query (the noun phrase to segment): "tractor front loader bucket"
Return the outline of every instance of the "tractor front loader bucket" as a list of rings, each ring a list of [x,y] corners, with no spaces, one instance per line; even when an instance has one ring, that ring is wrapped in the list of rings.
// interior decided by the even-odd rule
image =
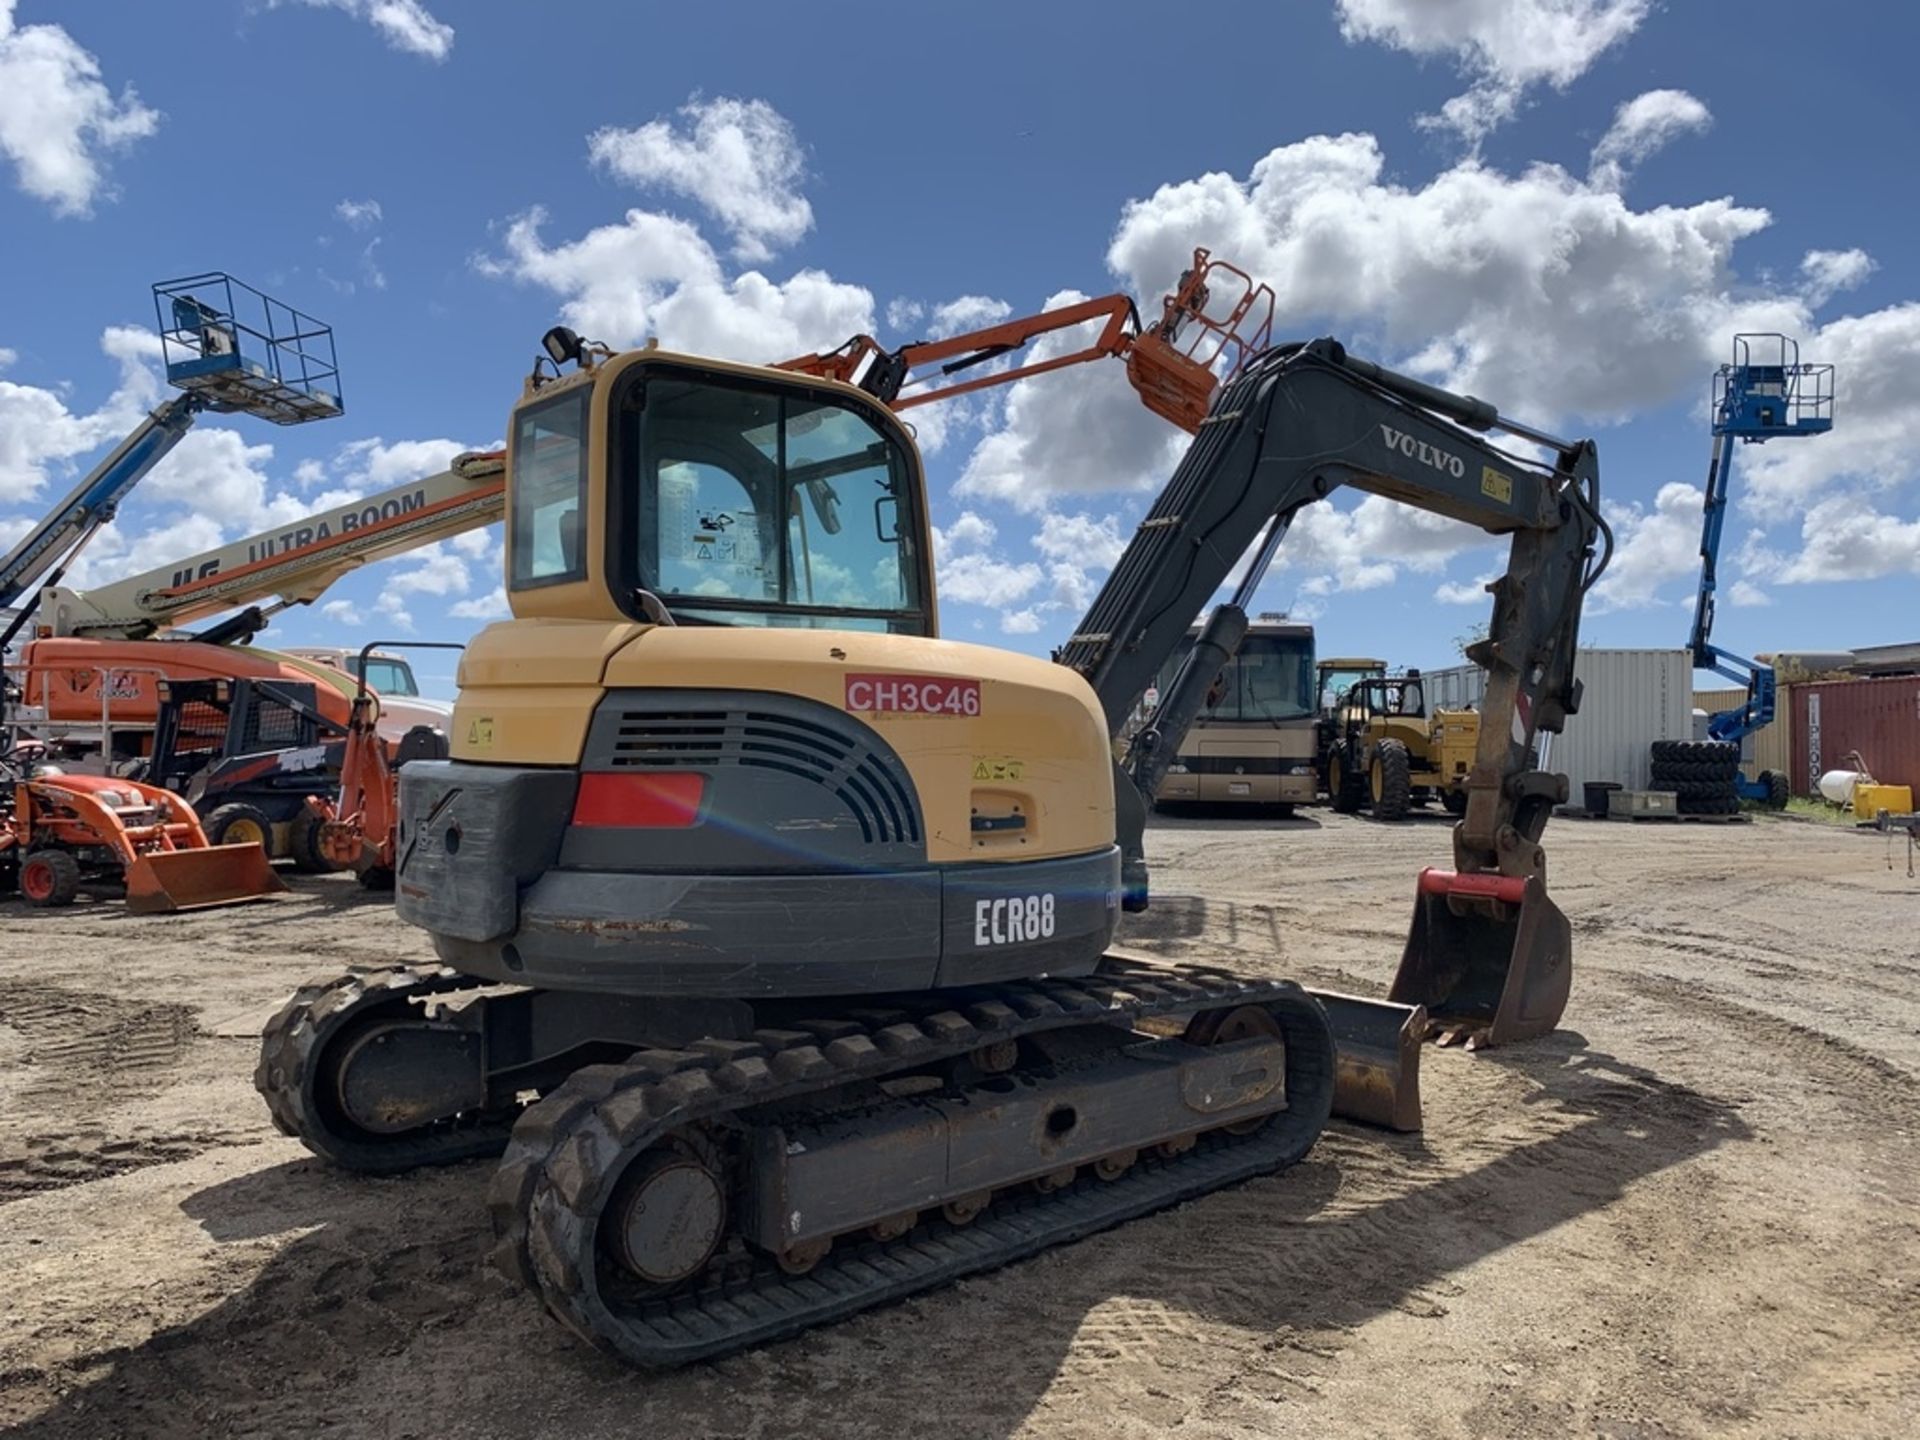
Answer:
[[[1336,1077],[1333,1113],[1345,1119],[1405,1132],[1420,1131],[1422,1124],[1419,1070],[1420,1051],[1429,1029],[1428,1013],[1421,1007],[1309,988],[1309,992],[1325,1010],[1336,1045]]]
[[[1432,1031],[1442,1044],[1463,1041],[1470,1048],[1521,1041],[1551,1033],[1564,1013],[1571,986],[1571,925],[1547,895],[1541,878],[1427,869],[1419,877],[1414,915],[1407,944],[1388,998],[1401,1004],[1425,1006]]]
[[[166,913],[240,903],[286,892],[287,887],[274,872],[264,849],[256,842],[140,853],[125,868],[127,909],[136,913]]]

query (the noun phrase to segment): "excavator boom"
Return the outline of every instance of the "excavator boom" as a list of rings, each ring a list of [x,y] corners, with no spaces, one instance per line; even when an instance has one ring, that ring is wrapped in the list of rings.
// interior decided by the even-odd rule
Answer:
[[[1167,657],[1251,545],[1261,546],[1233,604],[1215,608],[1185,669],[1160,701],[1173,745],[1152,727],[1137,736],[1115,793],[1128,905],[1144,909],[1147,897],[1143,845],[1146,803],[1178,743],[1182,720],[1245,630],[1244,604],[1299,509],[1347,485],[1512,537],[1507,572],[1490,586],[1495,601],[1489,636],[1468,652],[1489,674],[1467,809],[1454,832],[1454,870],[1422,876],[1412,931],[1390,999],[1425,1008],[1442,1036],[1482,1044],[1525,1038],[1552,1030],[1565,1006],[1570,975],[1570,928],[1547,896],[1541,834],[1552,806],[1565,800],[1565,780],[1531,768],[1535,733],[1559,731],[1578,706],[1580,688],[1573,671],[1582,598],[1605,564],[1595,545],[1611,539],[1598,508],[1597,452],[1591,441],[1565,442],[1500,417],[1494,407],[1360,361],[1325,339],[1275,348],[1222,388],[1192,447],[1142,523],[1078,628],[1055,657],[1091,682],[1115,735]],[[1498,427],[1551,451],[1547,465],[1523,459],[1473,434]]]

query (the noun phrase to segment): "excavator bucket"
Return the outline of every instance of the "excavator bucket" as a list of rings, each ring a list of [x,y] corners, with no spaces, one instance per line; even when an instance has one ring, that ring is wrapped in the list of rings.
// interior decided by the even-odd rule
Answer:
[[[126,907],[134,913],[164,913],[212,907],[254,900],[285,892],[287,887],[274,872],[263,848],[255,842],[139,854],[126,869]]]
[[[1388,998],[1402,1004],[1424,1006],[1440,1044],[1463,1041],[1469,1049],[1530,1039],[1552,1032],[1565,1010],[1571,983],[1571,926],[1566,917],[1548,897],[1540,878],[1458,873],[1427,868],[1419,876],[1415,910],[1408,941]]]
[[[1421,1048],[1430,1026],[1425,1008],[1309,988],[1326,1013],[1337,1048],[1333,1114],[1357,1122],[1410,1133],[1423,1128],[1418,1068]]]

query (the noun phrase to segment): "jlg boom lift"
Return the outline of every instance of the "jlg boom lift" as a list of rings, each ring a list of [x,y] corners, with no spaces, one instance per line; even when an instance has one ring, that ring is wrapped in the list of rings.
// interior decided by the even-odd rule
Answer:
[[[1712,643],[1718,567],[1735,443],[1758,444],[1772,439],[1805,437],[1830,431],[1833,421],[1833,366],[1800,362],[1797,343],[1780,334],[1736,334],[1731,362],[1719,368],[1714,381],[1711,459],[1704,504],[1700,579],[1689,646],[1695,668],[1712,671],[1745,686],[1748,695],[1741,706],[1708,717],[1708,738],[1736,745],[1774,720],[1777,678],[1773,666],[1737,655]],[[1751,780],[1736,773],[1735,788],[1740,797],[1780,809],[1788,803],[1789,783],[1786,775],[1766,772]]]
[[[908,431],[871,393],[828,378],[645,349],[616,355],[554,331],[510,428],[506,580],[514,616],[477,636],[462,663],[451,759],[403,772],[396,900],[401,918],[429,930],[444,967],[361,973],[302,990],[268,1026],[256,1079],[279,1125],[326,1159],[371,1173],[506,1151],[490,1195],[500,1267],[585,1340],[642,1366],[686,1362],[792,1333],[1295,1162],[1313,1145],[1334,1100],[1337,1045],[1323,1005],[1291,983],[1203,965],[1165,966],[1109,949],[1123,903],[1145,903],[1141,793],[1114,769],[1112,735],[1238,558],[1340,484],[1355,485],[1513,536],[1479,662],[1490,670],[1478,754],[1451,871],[1424,871],[1390,1010],[1498,1041],[1550,1030],[1569,993],[1570,926],[1546,896],[1541,832],[1566,780],[1529,770],[1528,744],[1577,707],[1573,664],[1582,597],[1601,566],[1595,447],[1525,431],[1486,406],[1356,360],[1330,340],[1262,348],[1218,391],[1196,348],[1216,342],[1201,267],[1125,357],[1143,391],[1212,395],[1193,445],[1056,663],[938,638],[924,476]],[[1474,432],[1501,428],[1545,447],[1545,464],[1510,456]]]
[[[285,426],[328,418],[342,413],[331,329],[222,273],[159,283],[152,288],[167,380],[182,393],[156,409],[0,561],[0,607],[18,607],[0,634],[1,652],[35,616],[40,598],[34,587],[56,584],[133,488],[180,442],[202,412],[245,413]],[[267,867],[259,846],[209,846],[191,807],[178,796],[125,780],[14,771],[0,801],[0,867],[35,904],[70,902],[84,877],[123,880],[130,909],[174,910],[257,898],[284,888]]]

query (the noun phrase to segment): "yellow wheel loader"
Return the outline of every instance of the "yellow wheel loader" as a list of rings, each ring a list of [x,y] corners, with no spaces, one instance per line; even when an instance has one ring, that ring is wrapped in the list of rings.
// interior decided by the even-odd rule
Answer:
[[[916,446],[877,388],[650,349],[614,354],[553,331],[554,375],[537,369],[510,424],[505,579],[513,616],[477,636],[462,659],[451,758],[401,772],[395,909],[429,934],[443,965],[352,973],[302,990],[266,1029],[257,1080],[277,1123],[332,1163],[375,1173],[505,1151],[489,1197],[499,1267],[585,1341],[642,1367],[681,1364],[785,1336],[1299,1161],[1342,1092],[1351,1111],[1406,1124],[1405,1051],[1429,1030],[1506,1041],[1551,1030],[1569,992],[1570,926],[1546,895],[1541,830],[1566,781],[1525,770],[1525,740],[1576,708],[1576,624],[1601,534],[1594,447],[1519,431],[1555,456],[1545,467],[1505,455],[1474,432],[1511,425],[1489,406],[1368,365],[1327,340],[1262,348],[1219,391],[1186,457],[1054,662],[939,638],[925,482]],[[1116,764],[1112,738],[1249,546],[1264,571],[1296,511],[1348,483],[1511,534],[1513,586],[1495,586],[1486,714],[1451,868],[1424,871],[1390,1003],[1349,1001],[1229,968],[1231,955],[1170,966],[1112,948],[1122,909],[1146,906],[1145,803],[1238,637],[1256,574],[1212,614],[1155,716]],[[1139,338],[1162,346],[1205,312],[1205,289]]]
[[[1464,815],[1479,735],[1479,715],[1471,710],[1438,710],[1429,715],[1420,671],[1411,669],[1404,676],[1363,678],[1345,691],[1335,708],[1325,776],[1333,809],[1348,814],[1367,807],[1378,820],[1405,820],[1414,807],[1438,798],[1451,815]]]

